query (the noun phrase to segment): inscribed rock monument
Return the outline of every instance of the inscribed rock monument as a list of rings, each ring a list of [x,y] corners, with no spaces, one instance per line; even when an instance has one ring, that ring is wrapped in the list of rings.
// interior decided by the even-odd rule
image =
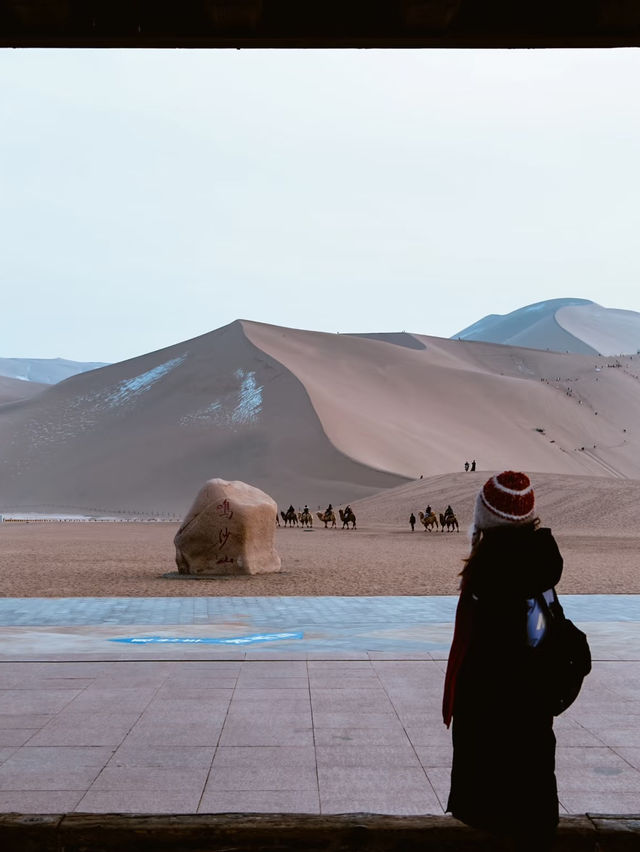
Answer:
[[[229,481],[215,478],[206,482],[196,497],[174,539],[176,550],[176,562],[179,573],[197,576],[242,575],[280,571],[281,560],[274,547],[277,506],[271,497],[259,489],[240,481]]]

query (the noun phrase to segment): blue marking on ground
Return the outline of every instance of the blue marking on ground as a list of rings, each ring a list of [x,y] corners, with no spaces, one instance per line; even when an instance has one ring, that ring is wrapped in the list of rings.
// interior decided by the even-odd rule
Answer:
[[[200,637],[164,637],[160,636],[113,638],[107,641],[132,644],[211,644],[240,645],[261,642],[296,639],[303,639],[304,635],[301,631],[297,633],[283,633],[263,634],[226,638]]]

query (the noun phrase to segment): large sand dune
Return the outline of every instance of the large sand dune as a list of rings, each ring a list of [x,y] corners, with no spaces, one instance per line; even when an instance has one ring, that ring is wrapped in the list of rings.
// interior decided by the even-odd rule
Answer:
[[[72,377],[30,399],[0,408],[0,511],[15,510],[184,513],[204,480],[216,476],[247,481],[267,491],[281,504],[318,506],[360,499],[423,477],[460,471],[465,460],[476,459],[480,471],[513,467],[533,472],[640,479],[640,356],[600,357],[402,334],[338,335],[289,329],[239,320],[216,331],[156,352]]]

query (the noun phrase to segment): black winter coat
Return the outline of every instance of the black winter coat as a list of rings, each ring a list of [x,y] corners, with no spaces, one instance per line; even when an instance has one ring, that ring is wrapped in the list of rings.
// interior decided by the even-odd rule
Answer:
[[[562,574],[562,558],[550,529],[529,526],[522,528],[498,528],[485,531],[472,563],[461,596],[472,596],[471,642],[456,680],[452,731],[454,751],[448,811],[467,824],[499,834],[553,831],[558,821],[558,806],[555,773],[555,737],[553,731],[553,717],[543,705],[544,686],[531,661],[532,650],[526,646],[526,599],[555,585]]]

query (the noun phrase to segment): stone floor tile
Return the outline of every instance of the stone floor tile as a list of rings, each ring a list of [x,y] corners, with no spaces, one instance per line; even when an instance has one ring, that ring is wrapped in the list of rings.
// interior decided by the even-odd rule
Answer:
[[[243,721],[234,722],[228,720],[225,724],[219,742],[219,746],[232,746],[307,745],[313,745],[313,730],[310,724],[306,725],[298,723],[283,726],[266,722],[262,724]]]
[[[178,790],[189,793],[201,792],[204,787],[209,770],[208,766],[183,768],[163,768],[155,766],[136,767],[128,766],[119,766],[110,764],[104,768],[90,787],[90,791],[135,791],[139,790],[152,791],[165,791]]]
[[[614,748],[621,747],[640,747],[640,720],[638,725],[623,727],[609,727],[607,726],[591,728],[591,732],[604,743]]]
[[[229,704],[226,700],[221,703],[204,704],[198,701],[190,700],[181,701],[177,700],[152,701],[140,716],[141,722],[149,723],[152,721],[160,723],[175,721],[185,725],[194,725],[199,724],[210,725],[215,722],[222,723],[227,715]]]
[[[145,814],[196,813],[200,799],[200,792],[190,792],[171,790],[97,790],[91,789],[80,799],[75,808],[66,808],[81,813],[141,813]]]
[[[239,682],[233,694],[233,704],[240,700],[245,701],[255,700],[265,702],[289,702],[299,699],[309,702],[309,689],[307,684],[301,687],[281,688],[277,687],[267,688],[252,686],[246,686]]]
[[[313,711],[313,720],[314,728],[351,727],[358,727],[371,729],[401,727],[401,723],[392,711],[381,713],[368,713],[356,711],[345,712],[323,711],[317,710],[314,706]]]
[[[12,765],[38,767],[42,769],[56,769],[84,767],[102,768],[109,760],[114,752],[114,748],[109,746],[36,746],[28,745],[19,749],[12,761]]]
[[[320,689],[334,691],[348,690],[354,688],[380,687],[380,681],[374,672],[355,675],[341,676],[338,674],[327,675],[321,674],[310,674],[309,679],[309,686],[312,692]]]
[[[84,714],[60,714],[52,720],[49,724],[33,735],[29,741],[29,745],[48,746],[100,746],[119,745],[138,720],[138,713],[103,716]]]
[[[318,785],[315,766],[311,765],[291,767],[278,765],[270,766],[253,766],[249,767],[216,765],[215,760],[204,791],[223,790],[229,791],[256,790],[317,790]]]
[[[16,746],[9,746],[5,747],[0,747],[0,765],[6,761],[10,757],[15,753],[18,747]]]
[[[414,750],[408,742],[391,745],[369,745],[366,749],[359,744],[353,745],[345,744],[324,746],[316,745],[316,756],[318,768],[343,767],[365,767],[388,768],[409,767],[420,768],[420,763]]]
[[[196,701],[206,705],[213,703],[228,703],[232,698],[235,685],[231,688],[211,687],[206,688],[194,686],[194,682],[183,681],[177,684],[170,680],[150,696],[156,702],[167,700]]]
[[[422,766],[426,769],[437,767],[444,767],[449,768],[452,762],[453,750],[452,743],[446,745],[424,746],[417,745],[415,748],[418,758]]]
[[[0,730],[0,747],[18,747],[23,745],[29,741],[33,737],[35,733],[33,729],[22,729],[13,728],[9,729]]]
[[[49,790],[39,791],[0,791],[0,812],[7,813],[13,812],[17,813],[36,814],[63,813],[73,811],[84,795],[84,791],[71,791]]]
[[[0,714],[0,730],[15,729],[29,729],[38,730],[48,723],[52,719],[55,714],[51,713],[44,714],[24,713],[22,714]]]
[[[80,694],[80,690],[64,689],[66,690],[55,689],[38,688],[27,690],[6,690],[0,691],[0,713],[17,714],[49,714],[56,713],[63,709],[75,696]]]
[[[430,785],[433,789],[437,797],[443,813],[446,808],[450,789],[451,777],[450,767],[431,767],[425,771]]]
[[[302,746],[221,746],[216,751],[214,763],[214,769],[224,766],[248,768],[262,768],[275,766],[284,768],[311,767],[315,770],[316,762],[316,752],[312,745]]]
[[[316,746],[331,746],[343,744],[356,744],[368,746],[403,744],[409,744],[408,738],[400,723],[396,725],[380,728],[340,727],[318,727],[314,725],[314,734]]]
[[[569,792],[598,790],[603,793],[614,792],[635,792],[637,801],[640,802],[640,771],[634,769],[621,759],[619,764],[612,764],[608,766],[594,767],[587,764],[582,768],[557,768],[556,774],[559,790]]]
[[[215,746],[198,747],[165,745],[136,745],[127,738],[124,742],[113,754],[109,762],[109,767],[156,767],[166,769],[191,769],[210,768],[215,752]]]
[[[614,748],[615,752],[637,770],[640,770],[640,746],[634,747],[618,746]]]
[[[318,781],[322,799],[325,794],[337,794],[341,793],[348,797],[352,793],[360,794],[366,791],[381,791],[394,794],[404,791],[408,793],[413,790],[421,791],[429,786],[424,770],[420,767],[402,767],[368,766],[348,767],[329,765],[318,765]]]
[[[270,790],[262,791],[258,790],[237,792],[229,791],[206,790],[202,797],[198,810],[199,813],[301,813],[318,814],[320,810],[318,794],[317,790],[290,790],[278,791]]]
[[[565,791],[559,787],[559,800],[569,814],[600,813],[623,814],[637,814],[639,797],[637,792],[613,792],[600,790],[582,791]]]
[[[433,790],[429,786],[420,791],[413,790],[402,793],[386,792],[382,789],[363,792],[353,791],[348,794],[335,794],[331,792],[320,792],[321,813],[326,814],[361,813],[365,812],[392,815],[422,815],[443,814],[442,808],[438,799]]]
[[[67,712],[99,713],[104,714],[112,710],[117,713],[127,712],[132,713],[142,713],[155,694],[154,688],[137,689],[133,688],[125,689],[114,689],[94,688],[86,690],[74,698],[66,707]]]
[[[556,745],[556,769],[583,769],[587,771],[591,770],[624,769],[626,761],[612,749],[601,744],[597,746],[589,747],[566,747],[562,745]]]
[[[338,661],[334,660],[309,660],[307,664],[307,668],[310,675],[318,673],[328,674],[332,672],[338,676],[342,673],[345,677],[353,675],[362,676],[363,673],[375,674],[375,669],[371,662],[367,661],[342,660]]]
[[[141,723],[133,728],[122,741],[129,746],[137,745],[158,746],[210,747],[217,745],[222,729],[222,722],[215,722],[195,727],[183,724],[178,720],[173,719],[165,720],[163,724]]]
[[[439,718],[433,725],[422,724],[415,726],[406,726],[407,735],[414,746],[431,746],[438,745],[447,746],[451,741],[451,730],[446,728]]]
[[[22,763],[15,754],[0,766],[0,791],[55,790],[86,790],[92,783],[100,771],[102,767],[78,766],[55,767],[50,765],[44,766]]]
[[[603,742],[596,734],[581,726],[563,728],[559,729],[554,725],[557,744],[558,747],[598,747],[603,745]]]
[[[307,665],[306,661],[289,660],[283,661],[274,661],[265,662],[259,661],[245,661],[240,670],[239,677],[244,678],[267,679],[267,680],[288,679],[298,677],[307,678]]]
[[[268,678],[263,676],[257,677],[253,675],[245,675],[241,673],[238,678],[236,684],[236,689],[250,689],[266,691],[275,690],[308,690],[308,678],[305,676],[279,677]]]

